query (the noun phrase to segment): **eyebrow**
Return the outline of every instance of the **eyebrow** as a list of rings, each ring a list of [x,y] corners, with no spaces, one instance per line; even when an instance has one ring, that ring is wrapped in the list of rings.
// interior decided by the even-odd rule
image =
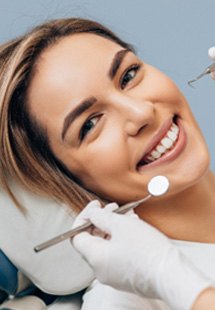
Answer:
[[[61,135],[62,140],[64,140],[66,133],[72,122],[87,110],[89,109],[96,103],[97,99],[94,97],[89,97],[77,105],[65,118],[63,123],[63,127]],[[108,76],[112,81],[114,77],[115,77],[120,66],[126,54],[132,50],[128,49],[122,49],[116,53],[112,61],[110,68],[108,72]]]
[[[127,49],[123,49],[123,50],[118,51],[115,55],[112,61],[108,75],[111,80],[113,80],[126,54],[132,50]]]
[[[87,110],[93,106],[93,104],[98,100],[94,97],[89,97],[91,98],[88,98],[83,101],[73,110],[65,117],[63,127],[62,133],[61,135],[63,141],[65,136],[65,135],[69,127],[74,120]]]

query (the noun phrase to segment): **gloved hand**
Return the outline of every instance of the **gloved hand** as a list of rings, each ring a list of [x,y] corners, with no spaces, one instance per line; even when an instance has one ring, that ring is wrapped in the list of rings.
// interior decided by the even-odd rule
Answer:
[[[214,46],[210,48],[209,47],[208,53],[209,57],[214,61],[215,61],[215,46]],[[211,76],[215,81],[215,72],[213,72],[212,71]]]
[[[73,238],[73,245],[82,255],[88,262],[94,270],[96,276],[100,282],[112,286],[117,289],[123,290],[152,298],[162,298],[172,309],[181,310],[189,310],[200,292],[211,285],[207,278],[203,275],[190,263],[186,257],[182,255],[166,236],[150,225],[136,217],[121,215],[111,212],[118,206],[115,204],[109,204],[103,209],[101,209],[98,201],[93,201],[83,210],[77,218],[73,227],[76,227],[88,221],[92,222],[95,226],[106,233],[106,239],[83,232]]]

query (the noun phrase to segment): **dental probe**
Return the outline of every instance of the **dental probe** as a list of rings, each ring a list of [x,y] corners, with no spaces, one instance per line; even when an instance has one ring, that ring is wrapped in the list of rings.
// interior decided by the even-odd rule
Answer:
[[[202,77],[215,71],[215,63],[212,64],[206,68],[203,72],[194,79],[189,81],[188,80],[188,85],[192,87],[193,87],[191,84],[196,81],[202,78]]]
[[[123,214],[130,210],[135,208],[140,204],[145,202],[153,196],[156,197],[160,196],[166,193],[169,187],[169,183],[168,179],[164,176],[154,176],[149,182],[147,187],[149,194],[145,197],[141,199],[134,202],[131,202],[121,206],[117,209],[112,212],[114,212],[119,214]],[[90,223],[86,223],[82,225],[70,230],[51,239],[41,244],[37,245],[33,250],[37,253],[47,248],[67,239],[73,237],[77,234],[88,229],[88,228],[92,228],[95,226],[94,225]]]

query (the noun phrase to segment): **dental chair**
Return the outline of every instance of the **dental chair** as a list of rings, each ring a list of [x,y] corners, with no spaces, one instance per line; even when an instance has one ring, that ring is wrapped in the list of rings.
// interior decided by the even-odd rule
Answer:
[[[22,274],[12,263],[5,255],[1,249],[0,251],[0,309],[33,309],[43,309],[53,303],[58,297],[54,295],[47,294],[41,291]]]
[[[26,191],[16,184],[11,182],[12,189],[17,198],[27,210],[26,215],[17,207],[7,194],[0,189],[0,310],[12,309],[15,310],[39,310],[43,309],[58,310],[79,310],[81,307],[81,297],[85,289],[94,280],[94,275],[92,270],[72,246],[69,239],[39,253],[35,253],[33,249],[36,245],[70,229],[76,215],[70,208],[53,200],[43,197],[39,197]]]

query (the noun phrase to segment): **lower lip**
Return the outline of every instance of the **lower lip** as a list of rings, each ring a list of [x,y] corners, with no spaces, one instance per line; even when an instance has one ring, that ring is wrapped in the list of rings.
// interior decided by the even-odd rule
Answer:
[[[158,159],[148,164],[141,166],[138,167],[138,171],[144,171],[149,168],[159,166],[162,164],[169,163],[178,157],[183,151],[187,143],[187,136],[185,131],[179,119],[178,118],[177,125],[179,128],[179,135],[177,140],[172,149],[171,149],[165,154]]]

